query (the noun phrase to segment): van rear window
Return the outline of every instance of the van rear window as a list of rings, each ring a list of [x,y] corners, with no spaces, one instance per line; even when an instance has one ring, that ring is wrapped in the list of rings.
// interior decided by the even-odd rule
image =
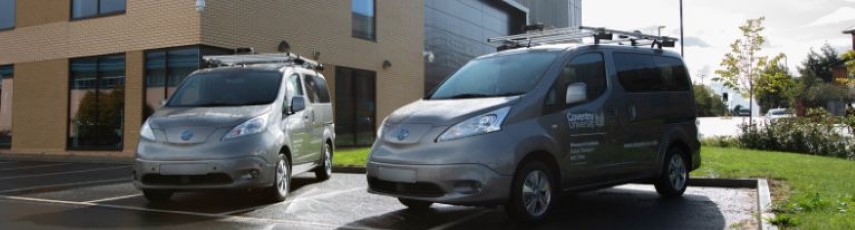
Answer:
[[[655,92],[678,91],[688,91],[690,88],[690,82],[688,73],[685,66],[682,61],[676,58],[650,55],[622,53],[615,53],[614,56],[616,69],[617,67],[619,81],[625,90],[629,92]]]

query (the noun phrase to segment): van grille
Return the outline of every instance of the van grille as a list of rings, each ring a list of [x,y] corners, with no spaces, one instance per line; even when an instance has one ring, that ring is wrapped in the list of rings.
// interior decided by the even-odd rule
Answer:
[[[229,184],[233,182],[230,176],[226,174],[220,173],[214,173],[216,174],[198,175],[167,175],[151,174],[143,176],[141,181],[145,184],[154,185],[210,185]]]
[[[437,185],[430,183],[420,182],[412,184],[408,183],[404,183],[385,181],[375,178],[368,178],[369,189],[379,192],[400,195],[420,197],[439,197],[445,194]]]

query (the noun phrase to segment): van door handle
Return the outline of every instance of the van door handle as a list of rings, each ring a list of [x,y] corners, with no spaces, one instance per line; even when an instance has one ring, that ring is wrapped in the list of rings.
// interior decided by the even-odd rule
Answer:
[[[637,111],[635,106],[634,105],[630,105],[628,109],[629,120],[631,121],[635,121],[637,118]]]

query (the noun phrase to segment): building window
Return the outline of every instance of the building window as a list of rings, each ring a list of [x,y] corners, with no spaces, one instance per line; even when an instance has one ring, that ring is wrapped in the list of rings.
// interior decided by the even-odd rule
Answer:
[[[374,143],[377,122],[376,117],[376,73],[372,71],[343,67],[336,67],[335,71],[335,110],[335,128],[337,138],[335,140],[337,146],[369,146]]]
[[[375,14],[376,4],[375,0],[352,0],[352,37],[375,41],[376,37],[376,18]]]
[[[176,88],[188,75],[202,67],[202,55],[222,55],[231,54],[231,51],[224,49],[194,46],[192,47],[172,48],[148,51],[145,54],[145,102],[143,110],[144,120],[157,110],[162,107],[162,102],[164,101],[175,92]]]
[[[10,65],[0,66],[0,78],[3,78],[0,82],[0,148],[11,148],[12,128],[12,107],[13,85],[14,66]]]
[[[69,107],[69,138],[68,143],[69,149],[102,150],[122,150],[123,140],[125,73],[125,54],[107,56],[80,58],[71,60],[70,64]]]
[[[0,30],[14,29],[15,25],[15,16],[16,0],[0,0]]]
[[[126,0],[72,0],[72,4],[71,8],[72,12],[72,19],[82,19],[102,16],[106,16],[120,14],[124,13],[126,9]]]

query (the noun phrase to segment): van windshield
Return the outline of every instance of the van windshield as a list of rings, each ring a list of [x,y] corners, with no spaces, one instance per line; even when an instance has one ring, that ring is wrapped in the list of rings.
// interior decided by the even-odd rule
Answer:
[[[551,52],[530,53],[499,56],[473,60],[464,66],[440,85],[428,99],[434,100],[491,97],[499,97],[520,95],[528,93],[539,81],[545,71],[555,59],[559,53]]]
[[[273,103],[278,95],[281,79],[281,74],[277,72],[265,71],[250,71],[243,70],[239,71],[225,71],[209,72],[193,75],[187,78],[169,100],[166,107],[211,107],[260,105]]]

